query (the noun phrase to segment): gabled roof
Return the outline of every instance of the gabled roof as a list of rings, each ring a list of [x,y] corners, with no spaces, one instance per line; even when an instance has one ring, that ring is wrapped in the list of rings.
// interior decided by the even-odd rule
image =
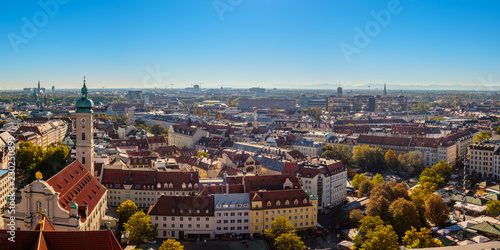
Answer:
[[[9,250],[27,249],[34,250],[85,250],[89,249],[110,250],[123,250],[119,243],[110,230],[84,231],[61,231],[45,230],[41,232],[39,230],[16,230],[15,242],[6,241],[6,243],[2,240],[2,249]],[[6,229],[0,229],[0,239],[7,239],[10,235]]]
[[[147,215],[178,216],[214,216],[214,196],[161,196],[150,208]]]
[[[488,221],[486,221],[472,226],[470,227],[469,228],[482,232],[495,235],[500,236],[500,224],[495,224]]]
[[[59,205],[68,212],[70,212],[70,207],[69,207],[74,199],[79,206],[88,206],[88,214],[91,214],[94,209],[105,194],[107,190],[104,186],[100,184],[98,180],[91,175],[88,171],[79,161],[75,160],[46,182],[54,189],[54,191],[59,193]],[[82,221],[86,220],[85,214],[80,214]]]
[[[304,190],[300,189],[296,189],[292,190],[279,190],[256,192],[251,192],[251,196],[255,197],[256,193],[262,200],[262,208],[266,209],[285,208],[293,207],[312,206],[309,202],[309,197]],[[288,199],[288,205],[285,203]],[[295,200],[297,200],[297,204],[295,204]],[[307,201],[304,204],[304,199]],[[253,198],[252,201],[256,201]],[[280,204],[278,205],[277,200]],[[270,202],[270,204],[267,203]]]

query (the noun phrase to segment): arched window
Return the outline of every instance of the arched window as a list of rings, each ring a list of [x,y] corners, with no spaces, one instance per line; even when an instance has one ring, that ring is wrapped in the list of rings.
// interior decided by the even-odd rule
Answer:
[[[279,200],[277,201],[276,202],[276,206],[280,206],[281,204]]]
[[[85,164],[85,157],[82,157],[82,164]]]
[[[289,204],[289,200],[286,200],[285,202],[285,206],[286,204],[288,207]]]
[[[298,200],[296,198],[294,201],[295,206],[296,205],[298,205]]]
[[[173,188],[173,184],[171,182],[169,185],[169,188]]]
[[[164,183],[164,188],[167,188],[168,186],[168,184],[166,183]]]
[[[268,207],[272,206],[271,205],[271,201],[268,201],[267,204]]]
[[[192,184],[190,182],[188,185],[189,190],[190,189],[192,188]]]
[[[82,140],[85,140],[85,133],[82,133]]]

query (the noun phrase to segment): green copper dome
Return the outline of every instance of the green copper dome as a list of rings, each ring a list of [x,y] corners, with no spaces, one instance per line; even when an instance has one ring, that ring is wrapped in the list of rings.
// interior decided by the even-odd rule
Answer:
[[[88,99],[87,96],[88,91],[86,85],[85,81],[84,79],[84,84],[81,90],[82,96],[82,98],[78,99],[75,105],[77,109],[76,113],[93,113],[92,108],[94,104],[92,100]]]
[[[78,205],[76,203],[74,199],[71,205],[70,204],[70,209],[78,209]]]

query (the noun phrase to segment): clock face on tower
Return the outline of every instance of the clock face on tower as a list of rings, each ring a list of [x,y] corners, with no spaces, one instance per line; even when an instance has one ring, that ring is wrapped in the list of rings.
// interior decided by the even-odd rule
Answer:
[[[81,118],[80,119],[80,123],[84,125],[87,123],[87,118],[83,117]]]

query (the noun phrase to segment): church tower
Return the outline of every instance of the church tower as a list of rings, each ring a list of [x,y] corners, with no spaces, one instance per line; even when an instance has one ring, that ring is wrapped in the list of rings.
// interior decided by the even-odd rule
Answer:
[[[76,115],[76,159],[86,167],[89,172],[93,175],[95,174],[94,169],[94,153],[93,112],[93,101],[87,98],[87,93],[88,93],[84,77],[84,84],[81,90],[82,96],[81,98],[77,100],[75,107],[77,108]]]

